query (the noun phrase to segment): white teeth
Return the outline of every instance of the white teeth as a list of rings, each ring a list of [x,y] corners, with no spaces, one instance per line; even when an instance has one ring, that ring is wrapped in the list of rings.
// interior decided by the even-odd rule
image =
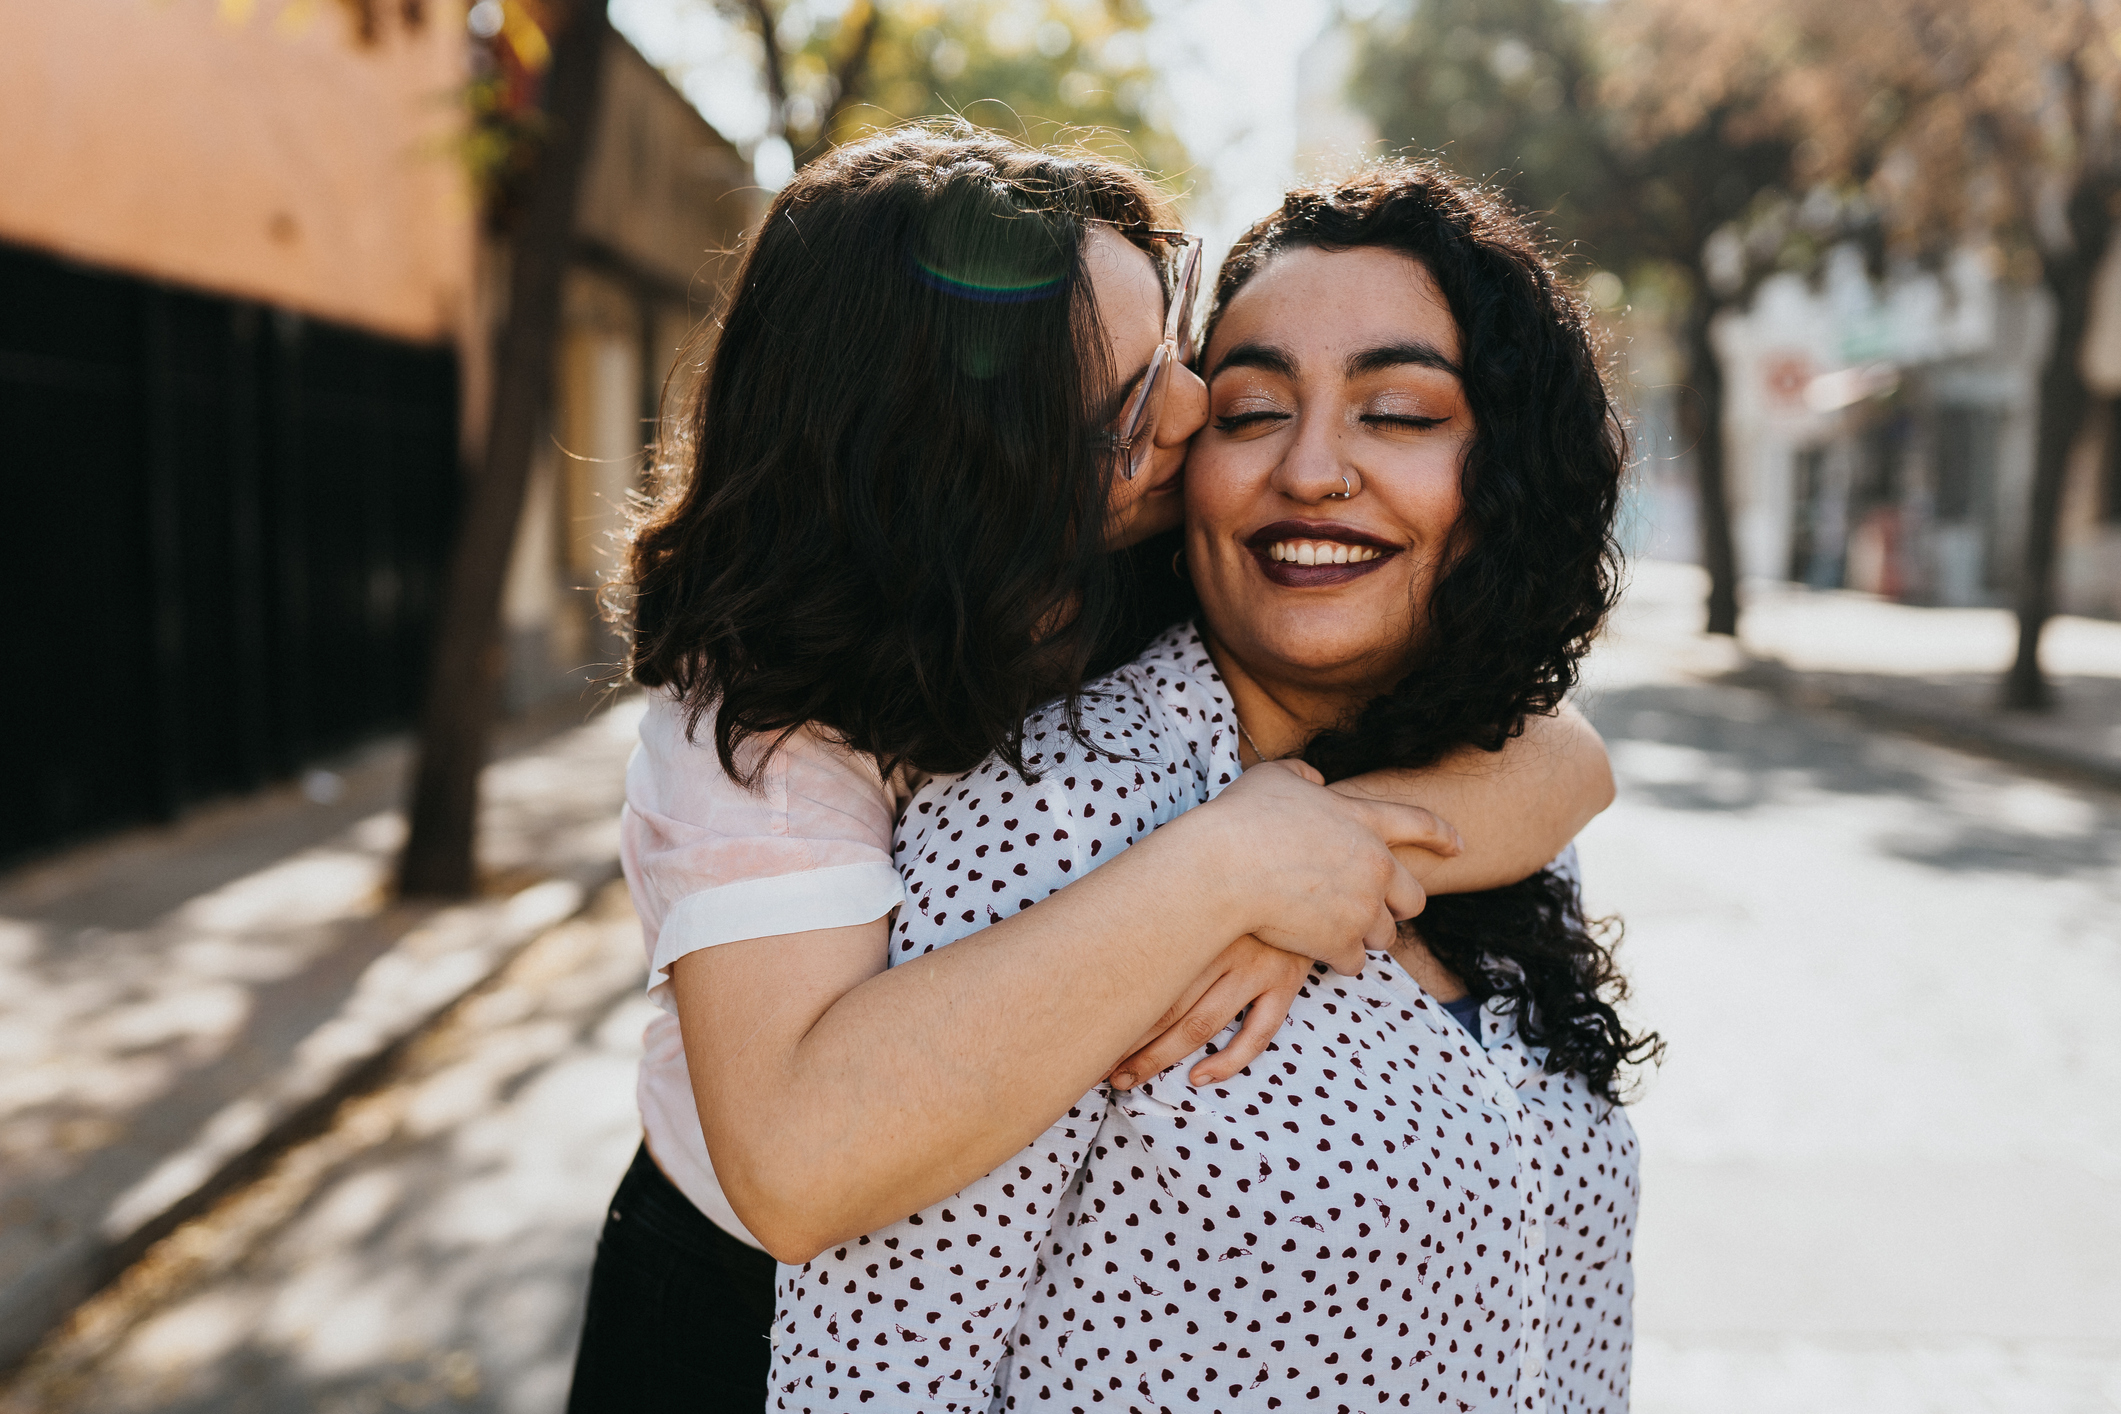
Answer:
[[[1269,556],[1272,561],[1305,565],[1335,565],[1367,562],[1379,558],[1383,552],[1374,547],[1332,542],[1284,541],[1270,544]]]

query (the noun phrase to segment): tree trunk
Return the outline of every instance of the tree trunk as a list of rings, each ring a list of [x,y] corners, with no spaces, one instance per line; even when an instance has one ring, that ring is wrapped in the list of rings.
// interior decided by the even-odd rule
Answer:
[[[1702,561],[1710,580],[1705,629],[1711,634],[1736,635],[1738,621],[1737,572],[1726,479],[1723,422],[1724,380],[1710,332],[1716,305],[1703,294],[1688,318],[1685,343],[1689,366],[1685,385],[1694,395],[1682,401],[1682,428],[1692,445],[1697,476],[1697,517]]]
[[[608,0],[575,0],[553,39],[545,107],[548,129],[511,245],[509,304],[499,346],[484,464],[471,483],[436,635],[421,721],[420,754],[410,811],[410,834],[398,869],[401,893],[462,897],[476,888],[475,840],[479,774],[486,761],[491,722],[498,706],[502,659],[498,620],[502,592],[542,418],[549,402],[564,280],[572,242],[577,198],[599,108]]]
[[[2049,356],[2040,380],[2036,456],[2016,606],[2019,625],[2016,655],[2004,682],[2002,701],[2007,710],[2044,710],[2052,704],[2052,693],[2039,662],[2040,639],[2054,608],[2055,570],[2063,497],[2071,452],[2093,400],[2081,372],[2080,355],[2089,321],[2093,276],[2111,238],[2108,184],[2085,181],[2073,195],[2068,213],[2073,242],[2070,251],[2052,253],[2043,262],[2043,281],[2056,305],[2056,326]]]

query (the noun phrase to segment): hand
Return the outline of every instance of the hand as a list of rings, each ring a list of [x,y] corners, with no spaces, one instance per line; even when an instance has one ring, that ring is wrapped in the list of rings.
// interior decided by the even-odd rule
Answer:
[[[1296,995],[1311,972],[1311,960],[1248,937],[1234,941],[1155,1022],[1133,1053],[1122,1060],[1106,1077],[1116,1089],[1128,1090],[1145,1077],[1156,1076],[1221,1033],[1240,1011],[1246,1011],[1244,1025],[1228,1046],[1193,1067],[1187,1082],[1197,1087],[1230,1078],[1264,1051],[1281,1026]]]
[[[1419,914],[1426,900],[1420,884],[1392,854],[1391,845],[1413,845],[1448,857],[1463,848],[1455,830],[1431,812],[1416,806],[1344,795],[1326,789],[1318,772],[1301,762],[1282,760],[1255,765],[1212,802],[1190,813],[1221,825],[1214,863],[1218,873],[1243,889],[1250,912],[1242,929],[1272,947],[1322,961],[1347,976],[1361,971],[1366,949],[1385,950],[1396,940],[1398,921]]]
[[[1449,791],[1436,791],[1436,782],[1430,773],[1401,770],[1380,770],[1336,781],[1326,788],[1337,794],[1353,799],[1410,803],[1418,796],[1428,798],[1427,792],[1450,795]],[[1449,855],[1414,842],[1393,845],[1393,854],[1422,883],[1425,893],[1430,891],[1431,878]],[[1458,859],[1460,867],[1465,863],[1463,836]],[[1468,802],[1454,797],[1456,804],[1463,806]]]
[[[1529,716],[1522,734],[1508,742],[1499,753],[1466,746],[1421,769],[1382,769],[1334,782],[1334,792],[1371,799],[1418,802],[1450,819],[1466,840],[1465,851],[1449,859],[1413,846],[1398,847],[1394,852],[1431,894],[1477,892],[1513,883],[1541,870],[1589,820],[1613,801],[1612,775],[1601,739],[1573,706],[1565,706],[1552,716]]]

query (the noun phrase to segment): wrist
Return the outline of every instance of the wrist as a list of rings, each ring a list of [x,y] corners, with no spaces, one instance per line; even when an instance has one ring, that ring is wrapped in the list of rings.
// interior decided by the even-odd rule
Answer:
[[[1255,931],[1268,915],[1258,885],[1261,875],[1252,857],[1257,847],[1256,833],[1243,813],[1217,799],[1194,808],[1158,830],[1152,838],[1164,841],[1171,855],[1158,866],[1174,884],[1183,880],[1190,916],[1226,943]]]

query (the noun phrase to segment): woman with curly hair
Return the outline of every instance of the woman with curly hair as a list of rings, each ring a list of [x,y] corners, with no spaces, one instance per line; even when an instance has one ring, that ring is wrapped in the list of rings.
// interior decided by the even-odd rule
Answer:
[[[1189,1086],[1177,1073],[1093,1091],[1015,1158],[921,1213],[781,1272],[773,1408],[985,1411],[999,1386],[1009,1408],[1263,1408],[1331,1399],[1341,1408],[1625,1409],[1628,1395],[1637,1148],[1616,1092],[1620,1068],[1655,1052],[1655,1037],[1629,1036],[1612,1006],[1622,987],[1607,950],[1583,918],[1565,860],[1507,888],[1438,900],[1352,978],[1310,969],[1276,1039],[1238,1074]],[[1344,785],[1366,770],[1427,765],[1469,745],[1494,751],[1559,705],[1614,594],[1613,519],[1625,447],[1584,314],[1525,226],[1496,199],[1432,165],[1392,163],[1289,198],[1242,239],[1222,269],[1203,358],[1213,419],[1190,449],[1184,559],[1201,611],[1084,692],[1081,732],[1050,710],[1026,723],[1025,778],[1000,760],[917,791],[896,842],[909,902],[893,926],[893,962],[944,952],[974,916],[972,869],[1013,860],[1009,890],[1035,897],[1209,800],[1245,766],[1297,757]]]
[[[889,918],[910,909],[893,852],[893,820],[923,781],[993,760],[1026,772],[1047,748],[1023,733],[1041,703],[1075,730],[1083,680],[1131,655],[1154,630],[1125,573],[1126,547],[1179,522],[1178,471],[1207,404],[1186,332],[1199,243],[1171,229],[1152,187],[1122,164],[1028,148],[985,133],[912,129],[849,145],[808,166],[776,197],[749,248],[668,462],[667,493],[640,525],[631,554],[632,677],[651,691],[621,815],[621,851],[662,1012],[650,1023],[638,1086],[645,1141],[612,1204],[598,1247],[570,1407],[575,1414],[762,1407],[776,1256],[796,1261],[922,1209],[1013,1155],[1160,1030],[1212,1035],[1249,1004],[1247,1029],[1195,1073],[1234,1070],[1264,1045],[1314,957],[1351,971],[1434,891],[1487,887],[1535,870],[1611,797],[1602,748],[1578,718],[1544,718],[1496,757],[1477,750],[1368,781],[1370,800],[1282,767],[1256,772],[1104,867],[1103,843],[1033,892],[1007,857],[977,860],[956,879],[959,946],[887,970]]]

